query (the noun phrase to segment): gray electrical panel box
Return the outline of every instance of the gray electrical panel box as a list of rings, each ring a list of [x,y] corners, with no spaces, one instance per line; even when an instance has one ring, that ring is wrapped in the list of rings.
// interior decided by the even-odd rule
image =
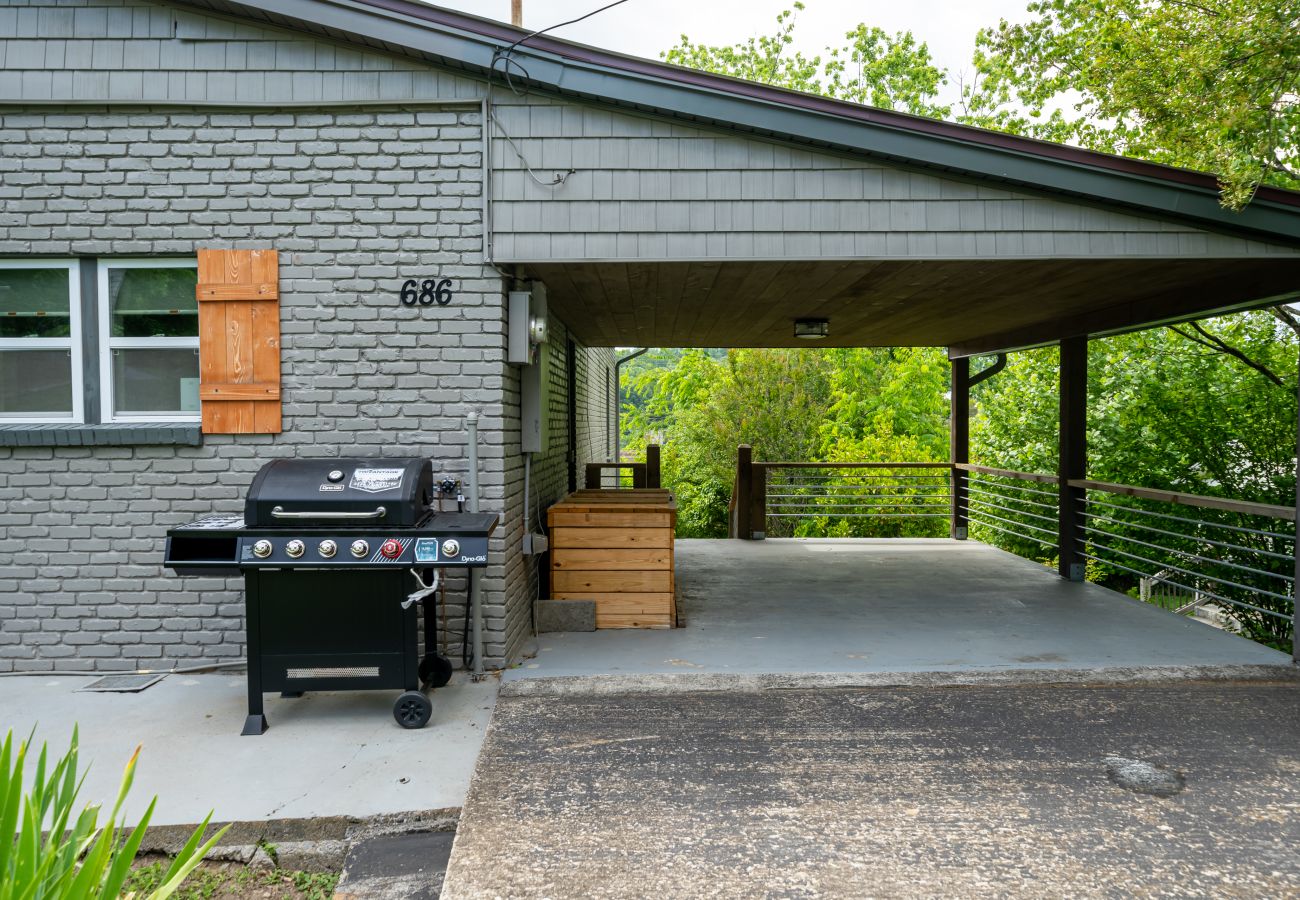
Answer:
[[[507,360],[508,364],[527,365],[533,363],[536,357],[542,355],[538,348],[546,341],[547,313],[546,286],[540,282],[531,282],[527,290],[509,292],[507,311]]]
[[[549,448],[549,405],[548,401],[549,363],[549,354],[545,345],[540,345],[537,350],[535,363],[521,367],[521,451],[525,453],[545,453]]]

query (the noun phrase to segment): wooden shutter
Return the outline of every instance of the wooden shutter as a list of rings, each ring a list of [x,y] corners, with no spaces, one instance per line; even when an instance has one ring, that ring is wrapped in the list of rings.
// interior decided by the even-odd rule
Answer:
[[[200,359],[200,394],[203,433],[279,433],[281,429],[279,296],[278,291],[278,256],[276,250],[199,250],[197,296],[199,315]]]

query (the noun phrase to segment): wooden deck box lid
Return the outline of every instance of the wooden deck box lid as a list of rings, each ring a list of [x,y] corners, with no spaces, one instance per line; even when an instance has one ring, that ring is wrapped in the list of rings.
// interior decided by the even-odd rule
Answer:
[[[573,492],[555,503],[548,509],[548,516],[558,513],[618,513],[661,512],[676,513],[676,502],[671,492],[659,489],[620,489],[616,490],[581,490]]]

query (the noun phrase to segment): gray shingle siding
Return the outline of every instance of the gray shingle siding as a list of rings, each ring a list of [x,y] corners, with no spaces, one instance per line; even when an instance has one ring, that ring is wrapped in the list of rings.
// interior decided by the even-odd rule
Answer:
[[[34,5],[0,0],[0,102],[142,102],[284,104],[389,102],[403,100],[477,100],[483,93],[482,84],[404,57],[365,50],[141,0],[45,0]]]
[[[606,109],[568,105],[538,97],[521,100],[499,93],[495,114],[500,126],[492,143],[493,248],[496,260],[766,258],[948,258],[1208,256],[1297,255],[1296,249],[1207,232],[1191,226],[804,149]],[[542,186],[525,170],[525,161],[543,181],[574,168],[561,187]],[[509,133],[515,146],[499,137]]]

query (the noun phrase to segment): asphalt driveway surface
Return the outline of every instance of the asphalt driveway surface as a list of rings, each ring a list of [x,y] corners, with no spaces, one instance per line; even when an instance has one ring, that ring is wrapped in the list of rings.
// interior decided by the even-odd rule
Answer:
[[[454,900],[493,897],[1190,897],[1300,897],[1300,686],[1285,682],[1084,685],[931,686],[593,694],[575,688],[500,698],[462,816],[443,895]]]

